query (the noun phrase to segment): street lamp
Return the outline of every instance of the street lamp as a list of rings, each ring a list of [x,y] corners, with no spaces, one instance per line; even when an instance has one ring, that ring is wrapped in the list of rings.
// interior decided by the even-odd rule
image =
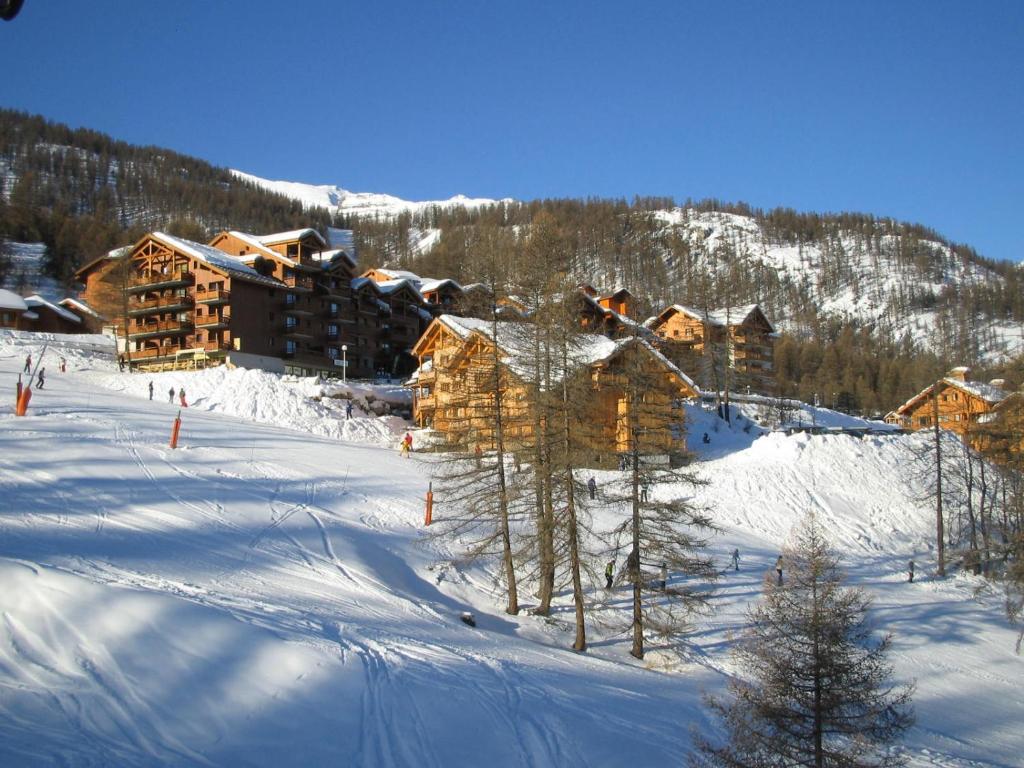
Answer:
[[[347,384],[347,345],[344,344],[341,346],[342,356],[343,382]]]

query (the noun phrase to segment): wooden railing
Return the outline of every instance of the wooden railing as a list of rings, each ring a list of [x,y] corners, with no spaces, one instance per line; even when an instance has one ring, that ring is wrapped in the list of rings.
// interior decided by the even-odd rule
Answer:
[[[223,289],[211,289],[204,292],[196,292],[196,301],[202,303],[228,301],[230,298],[230,291]]]

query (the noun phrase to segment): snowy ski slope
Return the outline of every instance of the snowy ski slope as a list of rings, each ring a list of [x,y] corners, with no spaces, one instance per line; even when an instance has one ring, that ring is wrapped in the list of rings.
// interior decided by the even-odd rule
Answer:
[[[625,636],[592,626],[590,651],[582,656],[569,651],[568,602],[554,619],[504,616],[491,570],[454,566],[446,552],[422,538],[422,501],[433,463],[422,454],[403,461],[394,449],[394,423],[378,432],[365,412],[366,429],[348,436],[340,429],[311,434],[307,422],[322,404],[295,402],[288,412],[297,429],[258,421],[264,397],[281,397],[268,382],[250,390],[203,373],[172,375],[202,402],[184,412],[180,449],[166,446],[177,406],[147,399],[144,376],[117,373],[111,357],[52,342],[45,390],[35,391],[27,418],[12,414],[14,384],[27,350],[39,356],[40,340],[0,334],[0,477],[0,765],[73,765],[659,766],[682,763],[693,728],[713,729],[699,703],[702,691],[720,691],[731,668],[727,649],[790,527],[811,507],[825,518],[853,582],[872,591],[879,627],[896,635],[892,660],[899,680],[916,679],[918,723],[905,740],[914,766],[1020,766],[1024,747],[1023,660],[1012,653],[1015,636],[1001,615],[1001,597],[973,578],[929,579],[930,511],[898,477],[915,437],[762,436],[727,429],[711,414],[691,409],[691,438],[707,430],[713,439],[700,471],[712,482],[700,491],[727,530],[713,544],[719,562],[739,546],[742,570],[724,573],[712,613],[677,650],[656,647],[644,664],[630,659]],[[589,586],[587,591],[609,611],[625,610],[627,598]],[[902,568],[914,555],[923,578],[909,586]],[[464,609],[477,614],[476,629],[457,619]],[[55,353],[68,356],[69,373],[58,373]]]

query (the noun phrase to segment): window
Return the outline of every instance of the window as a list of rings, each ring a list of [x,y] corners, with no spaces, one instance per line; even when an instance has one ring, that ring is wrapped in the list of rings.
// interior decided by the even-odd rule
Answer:
[[[333,360],[338,358],[339,352],[338,348],[331,346],[327,347],[327,356]]]
[[[285,354],[294,354],[296,350],[296,346],[295,342],[290,340],[285,340]]]

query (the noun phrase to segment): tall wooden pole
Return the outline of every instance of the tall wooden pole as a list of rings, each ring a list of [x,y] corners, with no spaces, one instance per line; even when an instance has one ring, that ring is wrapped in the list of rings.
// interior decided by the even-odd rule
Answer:
[[[939,420],[939,393],[942,380],[940,379],[935,384],[933,390],[933,422],[936,469],[936,525],[937,547],[937,572],[939,577],[945,577],[944,534],[944,527],[942,493],[942,468],[941,435]]]

